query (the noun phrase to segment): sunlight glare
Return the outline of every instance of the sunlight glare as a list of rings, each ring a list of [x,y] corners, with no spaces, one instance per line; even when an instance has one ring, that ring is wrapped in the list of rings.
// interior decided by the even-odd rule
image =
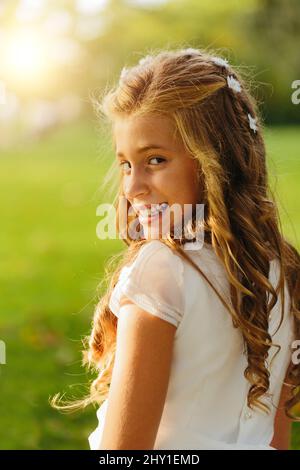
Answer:
[[[13,33],[6,44],[4,61],[7,72],[15,78],[21,77],[21,80],[38,78],[44,70],[46,62],[45,52],[45,47],[41,37],[37,34],[31,31],[21,31]]]

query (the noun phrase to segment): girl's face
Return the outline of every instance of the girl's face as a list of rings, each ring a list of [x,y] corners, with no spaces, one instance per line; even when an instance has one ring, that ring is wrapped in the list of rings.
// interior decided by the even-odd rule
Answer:
[[[121,169],[122,177],[123,194],[130,203],[138,216],[143,229],[145,238],[159,238],[169,227],[173,227],[182,222],[188,211],[191,216],[191,210],[190,206],[183,207],[185,203],[194,205],[201,202],[200,185],[197,175],[198,161],[192,158],[185,148],[182,140],[175,136],[175,129],[173,124],[167,117],[156,115],[148,115],[122,118],[118,118],[114,123],[114,132],[116,156]],[[152,208],[153,215],[149,217],[146,205]],[[172,204],[177,204],[177,210],[171,210]]]

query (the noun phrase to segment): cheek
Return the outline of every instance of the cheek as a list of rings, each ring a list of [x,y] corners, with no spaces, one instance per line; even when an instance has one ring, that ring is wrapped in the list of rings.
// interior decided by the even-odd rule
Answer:
[[[195,203],[198,201],[199,191],[199,184],[197,179],[197,175],[195,169],[189,166],[185,168],[181,167],[177,171],[173,171],[168,177],[166,185],[169,189],[169,192],[173,194],[175,199],[179,202],[184,203]]]
[[[199,178],[198,167],[198,162],[194,160],[189,161],[187,165],[182,172],[182,184],[185,188],[185,192],[188,193],[191,200],[191,202],[198,202],[201,194],[201,190]]]
[[[177,199],[181,192],[183,188],[183,184],[182,176],[177,172],[173,170],[167,170],[163,172],[159,172],[156,178],[154,178],[155,182],[155,186],[160,193],[166,196],[166,198],[169,202],[173,202]]]
[[[169,202],[188,203],[195,203],[199,201],[199,184],[197,180],[197,175],[194,161],[189,163],[184,167],[181,162],[179,164],[173,165],[163,171],[159,171],[151,176],[151,186],[163,195],[165,195]]]

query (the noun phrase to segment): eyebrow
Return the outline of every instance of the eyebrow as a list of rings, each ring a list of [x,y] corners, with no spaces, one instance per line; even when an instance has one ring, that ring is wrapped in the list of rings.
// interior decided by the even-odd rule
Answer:
[[[169,150],[164,147],[160,145],[154,144],[151,144],[144,146],[137,149],[137,153],[141,153],[146,151],[149,150],[156,149]],[[121,152],[117,152],[117,157],[124,157],[124,154]]]

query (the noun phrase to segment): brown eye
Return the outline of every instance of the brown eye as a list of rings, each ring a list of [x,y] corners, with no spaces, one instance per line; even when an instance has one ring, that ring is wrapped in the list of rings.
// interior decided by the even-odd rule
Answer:
[[[149,160],[149,161],[154,159],[159,160],[165,161],[165,159],[161,157],[157,156],[153,157],[152,156]]]
[[[152,160],[160,160],[162,162],[166,161],[166,159],[162,157],[156,156],[154,157],[150,157],[149,162]],[[124,161],[119,164],[119,168],[120,166],[124,172],[128,171],[130,169],[124,169],[124,165],[128,163],[129,165],[129,162]],[[159,165],[157,164],[153,165],[155,166]]]

